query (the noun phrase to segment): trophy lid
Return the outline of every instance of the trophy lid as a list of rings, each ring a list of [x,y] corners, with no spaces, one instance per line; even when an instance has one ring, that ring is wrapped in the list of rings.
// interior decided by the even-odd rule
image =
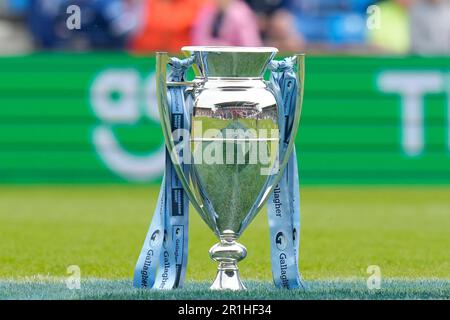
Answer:
[[[273,47],[245,47],[223,46],[186,46],[181,49],[187,56],[196,55],[196,63],[198,68],[194,68],[197,76],[201,76],[206,78],[211,77],[220,77],[224,78],[233,77],[233,78],[240,77],[245,78],[262,77],[268,64],[279,50]]]

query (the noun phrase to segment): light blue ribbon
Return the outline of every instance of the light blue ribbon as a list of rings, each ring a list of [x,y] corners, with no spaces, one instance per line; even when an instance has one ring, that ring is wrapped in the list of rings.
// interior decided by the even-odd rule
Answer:
[[[169,289],[183,286],[186,272],[188,241],[189,201],[180,181],[177,176],[168,152],[166,148],[166,160],[164,177],[162,183],[157,206],[147,235],[135,268],[134,277],[134,286],[140,288]],[[189,131],[190,123],[191,104],[186,102],[184,95],[185,87],[168,87],[168,94],[172,131],[179,129],[184,129]],[[177,82],[184,81],[186,71],[193,62],[192,58],[181,60],[173,57],[170,62],[171,70],[167,80]],[[183,164],[183,169],[188,176],[188,166]]]
[[[306,288],[298,268],[299,258],[300,224],[300,205],[299,182],[295,145],[281,179],[275,187],[268,200],[268,216],[270,232],[271,259],[273,280],[277,287],[290,288]],[[279,109],[280,143],[280,153],[285,152],[290,140],[296,138],[291,135],[296,105],[297,92],[299,85],[294,70],[295,57],[290,57],[280,61],[272,61],[269,66],[271,72],[270,87],[276,98]]]
[[[183,286],[186,271],[187,259],[188,231],[188,199],[175,172],[169,155],[166,150],[166,167],[156,209],[146,238],[135,268],[134,279],[134,286],[140,288],[169,289]],[[287,288],[306,288],[301,278],[298,267],[300,228],[300,213],[299,184],[296,152],[294,148],[281,179],[268,199],[268,215],[270,231],[271,261],[274,284],[278,287]],[[285,151],[290,139],[296,138],[291,136],[295,110],[298,84],[293,68],[295,57],[277,61],[272,61],[269,67],[272,72],[269,86],[276,98],[280,117],[279,121],[280,131],[280,153]],[[168,92],[169,103],[171,110],[172,131],[181,128],[190,131],[190,118],[192,102],[184,97],[185,87],[169,87]],[[184,81],[187,68],[194,62],[194,57],[182,60],[171,58],[171,70],[168,81]],[[183,164],[184,171],[188,176],[188,164]]]

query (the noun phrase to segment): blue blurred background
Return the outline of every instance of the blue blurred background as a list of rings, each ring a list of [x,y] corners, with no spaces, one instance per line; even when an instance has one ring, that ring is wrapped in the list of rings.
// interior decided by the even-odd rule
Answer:
[[[165,50],[177,52],[181,45],[188,43],[206,45],[214,44],[252,46],[265,44],[278,47],[282,51],[298,51],[327,52],[334,51],[358,53],[393,53],[400,54],[413,53],[446,55],[450,53],[450,5],[448,0],[254,0],[75,0],[0,0],[0,53],[21,52],[36,50],[128,50],[142,52]],[[66,10],[71,4],[80,7],[81,19],[80,29],[69,30],[66,26],[70,11]]]

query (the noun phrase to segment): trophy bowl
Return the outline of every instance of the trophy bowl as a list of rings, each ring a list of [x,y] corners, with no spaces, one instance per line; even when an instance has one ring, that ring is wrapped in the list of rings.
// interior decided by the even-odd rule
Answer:
[[[281,176],[292,151],[300,115],[302,99],[304,55],[296,55],[298,87],[293,122],[288,128],[284,128],[283,103],[263,76],[278,50],[270,47],[218,47],[188,46],[181,49],[191,59],[196,78],[192,81],[167,82],[167,67],[170,62],[167,53],[157,53],[157,86],[158,104],[165,142],[177,175],[192,204],[201,217],[218,238],[219,242],[210,249],[210,257],[218,263],[217,276],[210,289],[227,289],[236,290],[245,289],[240,279],[237,263],[246,257],[246,248],[236,241],[263,206]],[[174,120],[170,106],[170,97],[167,93],[168,86],[179,86],[184,88],[185,100],[190,102],[185,120],[189,123],[189,130],[182,132],[174,129]]]

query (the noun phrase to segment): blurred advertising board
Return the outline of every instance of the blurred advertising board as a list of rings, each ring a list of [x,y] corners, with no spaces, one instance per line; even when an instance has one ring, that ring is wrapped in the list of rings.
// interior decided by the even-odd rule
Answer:
[[[154,69],[155,57],[99,53],[79,54],[44,53],[25,56],[0,57],[0,183],[136,183],[157,182],[161,178],[164,162],[164,150],[156,103]],[[450,184],[450,58],[395,57],[308,57],[304,100],[300,130],[296,140],[301,170],[301,181],[305,184]]]

